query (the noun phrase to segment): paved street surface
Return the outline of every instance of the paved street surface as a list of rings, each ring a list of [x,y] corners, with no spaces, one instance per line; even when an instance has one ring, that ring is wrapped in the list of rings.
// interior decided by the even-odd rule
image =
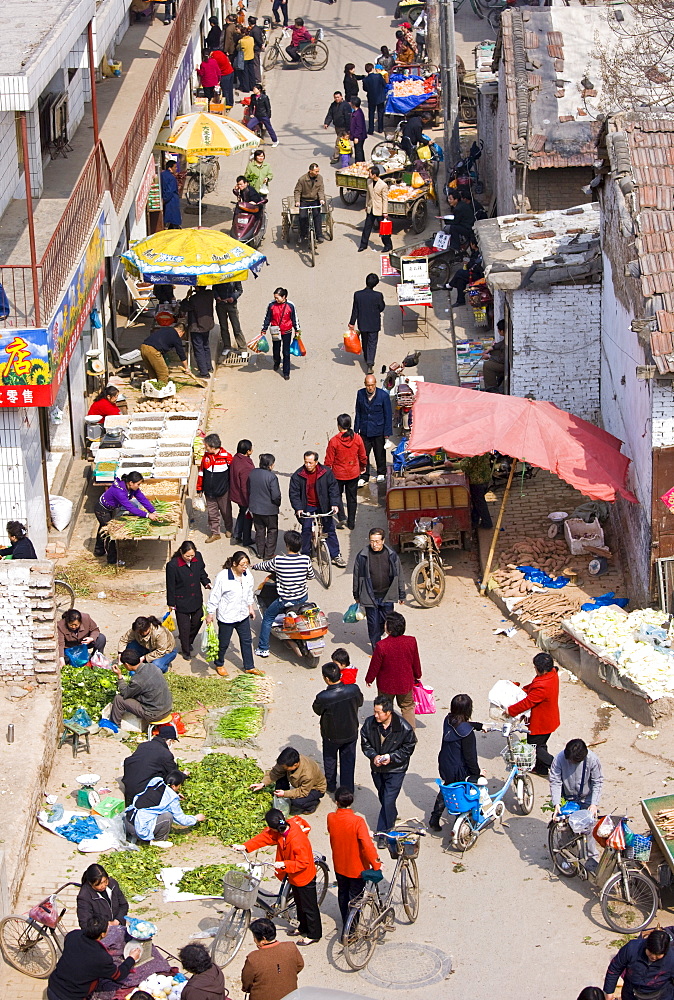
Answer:
[[[413,1000],[435,996],[573,999],[585,985],[600,985],[618,935],[604,927],[593,892],[577,879],[566,883],[551,875],[546,846],[548,814],[540,809],[548,795],[546,782],[535,777],[536,804],[529,818],[508,812],[504,828],[488,831],[465,857],[448,851],[447,836],[428,836],[422,844],[419,862],[422,892],[419,919],[413,926],[400,921],[362,974],[349,972],[335,938],[336,896],[332,889],[326,899],[323,942],[305,950],[306,967],[299,984],[334,987],[378,999],[401,989]],[[335,199],[335,241],[322,245],[315,270],[297,248],[280,243],[280,203],[313,160],[320,162],[328,192],[336,196],[328,160],[335,136],[321,127],[333,90],[341,87],[343,63],[354,61],[359,72],[381,46],[394,40],[393,6],[366,2],[303,0],[291,6],[290,17],[303,15],[310,29],[323,24],[330,49],[330,63],[322,73],[276,68],[267,79],[280,146],[266,151],[273,170],[268,234],[262,249],[270,260],[257,281],[248,280],[240,306],[247,336],[258,332],[274,287],[285,286],[297,307],[308,355],[294,360],[290,383],[273,372],[270,354],[239,370],[219,370],[208,429],[218,431],[231,452],[240,437],[252,438],[255,453],[274,452],[284,495],[280,530],[294,526],[287,501],[287,480],[307,448],[316,448],[322,459],[338,413],[353,412],[356,391],[364,383],[361,362],[340,348],[354,292],[380,263],[375,252],[356,253],[364,202],[348,209]],[[467,690],[474,699],[476,718],[487,718],[487,692],[497,678],[531,681],[535,648],[523,634],[510,638],[493,636],[502,619],[493,604],[476,593],[477,561],[473,552],[452,556],[444,602],[437,610],[405,609],[409,632],[418,637],[425,680],[436,690],[438,714],[418,723],[418,745],[399,800],[400,817],[427,817],[434,798],[442,720],[453,694]],[[554,753],[571,737],[603,741],[597,748],[605,771],[604,805],[634,817],[636,830],[643,830],[638,798],[661,791],[670,772],[669,756],[656,741],[637,740],[636,726],[562,671],[560,729],[550,740]],[[260,739],[262,766],[270,766],[280,748],[289,745],[320,760],[318,725],[310,705],[322,682],[319,671],[309,671],[272,645],[272,656],[261,664],[275,680],[275,701]],[[383,494],[375,485],[360,492],[356,530],[338,532],[348,569],[337,570],[329,592],[314,583],[309,594],[322,605],[330,621],[329,647],[348,644],[362,684],[368,661],[366,623],[344,626],[341,617],[351,601],[351,567],[371,525],[384,525]],[[381,284],[388,306],[377,361],[399,361],[411,349],[423,350],[419,372],[432,381],[456,381],[446,294],[438,292],[430,337],[402,340],[393,283]],[[149,595],[133,601],[77,601],[102,626],[114,651],[119,634],[140,611],[155,613],[162,609],[163,567],[158,561],[152,574],[128,571],[123,583]],[[88,863],[65,842],[37,830],[20,900],[24,907],[42,891],[78,874]],[[48,789],[66,795],[83,769],[97,771],[108,785],[120,774],[124,747],[95,738],[90,759],[74,761],[67,749],[60,752]],[[195,930],[215,923],[211,903],[161,905],[159,892],[147,904],[160,926],[159,942],[174,953]],[[203,223],[227,228],[231,214],[229,192],[245,161],[242,157],[223,161],[219,192],[210,196]],[[356,807],[374,828],[378,806],[365,759],[358,754]],[[477,737],[480,762],[494,789],[504,777],[499,736]],[[199,514],[189,536],[199,543],[212,577],[233,549],[228,540],[204,547],[205,517]],[[325,821],[332,804],[327,796],[310,820],[314,847],[329,854]],[[18,1000],[41,997],[43,984],[12,975],[2,993]],[[486,22],[470,23],[471,13],[460,12],[470,44],[463,47],[466,61]],[[238,998],[237,976],[252,940],[226,971],[227,988]],[[219,847],[191,848],[194,861],[214,862],[223,856]],[[201,658],[190,665],[194,674],[208,671]],[[236,650],[229,659],[230,674],[240,661]],[[190,667],[179,658],[172,667],[185,673]],[[90,550],[81,557],[91,560],[89,530],[82,531]],[[99,589],[112,589],[109,577]]]

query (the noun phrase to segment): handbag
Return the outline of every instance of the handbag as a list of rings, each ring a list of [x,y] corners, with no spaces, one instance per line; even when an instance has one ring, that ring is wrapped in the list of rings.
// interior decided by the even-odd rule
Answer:
[[[361,353],[362,349],[360,337],[358,332],[347,329],[347,330],[344,334],[344,348],[347,353],[351,353],[357,355]]]
[[[384,235],[389,236],[392,234],[392,221],[389,219],[382,219],[379,224],[379,235],[384,236]]]
[[[268,329],[272,339],[272,341],[281,341],[281,327],[274,325],[270,325]]]
[[[236,51],[233,62],[233,68],[239,71],[243,70],[244,66],[244,54],[242,49],[237,49],[237,53]]]
[[[436,705],[434,695],[434,689],[426,687],[420,683],[416,683],[413,688],[414,708],[415,715],[436,714]]]

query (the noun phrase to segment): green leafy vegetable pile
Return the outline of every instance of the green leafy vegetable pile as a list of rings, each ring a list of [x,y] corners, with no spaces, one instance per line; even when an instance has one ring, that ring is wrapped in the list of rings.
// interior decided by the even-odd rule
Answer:
[[[218,864],[216,865],[201,866],[185,873],[177,884],[177,888],[181,891],[200,895],[221,896],[223,875],[238,866],[231,864]]]
[[[95,722],[99,719],[102,708],[112,700],[117,689],[117,678],[111,670],[86,667],[77,667],[67,664],[62,667],[61,672],[62,705],[64,718],[70,718],[78,708],[83,708]]]
[[[205,813],[206,821],[189,831],[184,835],[212,834],[227,844],[244,842],[264,827],[264,814],[270,807],[270,796],[264,792],[257,793],[249,791],[249,785],[261,781],[263,773],[254,761],[217,753],[212,753],[205,756],[200,763],[187,765],[191,775],[184,786],[183,810],[189,814]]]
[[[166,676],[167,682],[173,697],[173,710],[184,715],[202,705],[208,708],[223,707],[229,704],[251,704],[256,700],[259,687],[257,679],[243,674],[236,677],[230,681],[212,677],[200,677],[180,675],[169,672]]]
[[[129,899],[134,895],[143,893],[150,889],[154,889],[158,887],[157,875],[165,863],[163,856],[163,851],[156,847],[148,846],[137,852],[118,851],[104,856],[105,868],[109,875],[117,880],[124,895]]]
[[[263,711],[261,707],[245,705],[234,708],[221,717],[217,725],[217,733],[226,739],[243,740],[257,736],[261,730],[263,717]]]

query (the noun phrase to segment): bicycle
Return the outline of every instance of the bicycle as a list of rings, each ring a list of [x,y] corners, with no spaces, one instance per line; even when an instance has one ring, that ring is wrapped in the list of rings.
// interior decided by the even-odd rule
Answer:
[[[0,920],[0,950],[6,962],[15,969],[33,978],[46,979],[52,973],[63,950],[65,935],[62,925],[63,918],[67,910],[65,906],[59,911],[55,904],[56,897],[70,886],[80,889],[80,883],[66,882],[49,897],[30,909],[27,915],[9,915]]]
[[[298,926],[297,913],[287,877],[283,879],[276,893],[270,893],[260,888],[263,867],[275,867],[272,862],[257,861],[253,864],[247,857],[244,862],[247,872],[240,869],[227,872],[223,877],[223,900],[231,906],[231,910],[223,917],[211,948],[211,958],[219,967],[224,967],[232,961],[240,949],[251,921],[251,911],[256,905],[271,919],[282,917],[292,926]],[[317,871],[316,880],[317,901],[320,907],[327,893],[329,868],[323,855],[315,854],[314,859]]]
[[[408,820],[397,828],[382,835],[390,841],[389,851],[398,859],[385,896],[381,897],[379,884],[383,878],[382,872],[373,870],[361,873],[366,882],[363,893],[349,903],[350,911],[344,929],[342,940],[345,957],[350,967],[356,972],[367,965],[381,937],[387,932],[394,930],[395,910],[392,900],[396,886],[399,882],[403,907],[410,923],[415,923],[419,910],[419,881],[416,860],[419,853],[420,837],[425,835],[425,830],[418,822]]]
[[[598,892],[601,911],[607,926],[613,930],[632,934],[637,933],[649,925],[659,907],[659,888],[641,861],[627,857],[627,852],[606,846],[598,863],[588,853],[588,836],[592,836],[591,832],[574,832],[568,819],[578,810],[578,803],[568,802],[561,808],[559,817],[552,819],[548,827],[548,848],[554,868],[563,878],[579,877],[593,883]],[[624,817],[617,822],[627,822]]]
[[[65,580],[54,580],[55,590],[55,609],[60,616],[66,611],[74,608],[75,598],[75,594],[73,588]]]
[[[299,53],[300,63],[308,69],[313,71],[322,69],[326,66],[329,58],[329,49],[323,40],[323,31],[320,27],[316,32],[313,42],[307,42],[299,47]],[[291,37],[291,31],[284,29],[272,44],[268,45],[263,56],[263,67],[266,72],[273,69],[279,61],[287,65],[296,65],[295,61],[288,55],[282,43]]]
[[[311,559],[314,566],[317,578],[326,589],[330,587],[332,579],[332,564],[329,550],[323,528],[322,519],[328,517],[334,517],[332,512],[324,514],[318,513],[311,513],[299,511],[299,520],[308,519],[313,519],[311,542]]]
[[[499,731],[506,737],[507,743],[501,753],[509,773],[502,787],[494,795],[488,792],[486,779],[480,778],[477,784],[466,781],[444,785],[440,779],[436,779],[444,798],[447,813],[457,816],[452,829],[452,846],[465,852],[473,847],[480,835],[495,821],[501,822],[505,811],[504,796],[513,784],[519,810],[526,816],[532,811],[534,803],[534,789],[533,782],[528,772],[534,767],[536,759],[536,746],[518,740],[517,734],[526,733],[526,727],[505,723],[500,727],[485,727],[485,732]]]

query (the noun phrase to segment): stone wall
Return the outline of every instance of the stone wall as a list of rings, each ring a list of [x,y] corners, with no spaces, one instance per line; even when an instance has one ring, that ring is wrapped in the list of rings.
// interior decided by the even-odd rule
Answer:
[[[13,684],[28,681],[56,679],[57,667],[56,616],[54,590],[54,565],[51,561],[12,560],[0,562],[0,683]]]

